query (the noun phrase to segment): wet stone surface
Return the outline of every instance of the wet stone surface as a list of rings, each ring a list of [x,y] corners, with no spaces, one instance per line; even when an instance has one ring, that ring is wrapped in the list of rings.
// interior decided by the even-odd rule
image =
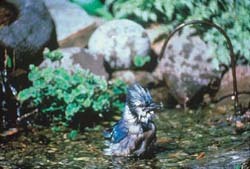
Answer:
[[[18,13],[14,6],[13,6],[10,4],[4,1],[0,1],[0,28],[10,24],[17,18]]]
[[[248,142],[250,135],[250,125],[246,123],[245,130],[240,133],[236,133],[232,125],[226,122],[226,115],[225,111],[218,111],[218,109],[209,108],[196,111],[168,110],[158,113],[157,117],[155,120],[158,129],[156,146],[151,155],[144,158],[125,158],[104,156],[102,151],[105,146],[102,134],[104,127],[98,126],[94,129],[89,129],[77,135],[76,140],[68,140],[67,134],[71,131],[62,128],[60,132],[53,132],[50,128],[40,127],[35,127],[26,132],[22,132],[17,136],[8,141],[4,140],[0,140],[0,168],[17,168],[21,169],[38,168],[60,168],[64,169],[97,168],[162,168],[178,168],[182,167],[187,168],[237,168],[249,158],[250,150]]]

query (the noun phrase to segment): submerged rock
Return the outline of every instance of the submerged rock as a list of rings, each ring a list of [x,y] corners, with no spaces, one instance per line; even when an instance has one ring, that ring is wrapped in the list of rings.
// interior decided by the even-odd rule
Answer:
[[[241,149],[243,150],[223,152],[217,154],[213,154],[213,156],[211,156],[203,160],[199,161],[195,160],[194,164],[190,164],[188,168],[196,169],[205,168],[219,168],[226,168],[230,169],[241,168],[242,165],[242,167],[248,163],[249,163],[249,149]]]
[[[18,15],[17,19],[7,26],[0,28],[0,56],[3,56],[4,49],[8,49],[8,54],[16,58],[16,66],[23,68],[28,68],[28,65],[32,63],[39,63],[42,59],[42,52],[44,47],[49,47],[47,48],[53,49],[57,48],[57,44],[56,35],[54,24],[50,15],[46,7],[42,1],[26,0],[6,0],[6,2],[13,6],[13,10],[17,11]]]
[[[163,58],[161,58],[160,62],[154,73],[159,79],[164,80],[166,84],[169,88],[171,94],[178,102],[180,104],[192,103],[192,98],[193,100],[195,96],[195,100],[201,101],[203,99],[197,99],[198,97],[201,98],[209,84],[215,79],[221,77],[220,73],[216,72],[212,64],[212,57],[210,53],[209,46],[198,36],[193,36],[194,31],[192,30],[184,29],[182,33],[174,35],[164,52]]]
[[[90,38],[88,45],[89,49],[99,55],[104,56],[104,59],[108,66],[110,70],[127,69],[132,68],[132,61],[135,56],[139,56],[143,57],[149,54],[150,48],[150,41],[144,28],[140,25],[132,21],[125,19],[115,20],[108,22],[100,27],[94,32]]]

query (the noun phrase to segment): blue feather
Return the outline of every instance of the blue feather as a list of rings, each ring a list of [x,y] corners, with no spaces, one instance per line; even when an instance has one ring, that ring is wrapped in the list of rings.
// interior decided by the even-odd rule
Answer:
[[[128,130],[124,121],[122,120],[120,120],[113,128],[111,141],[112,143],[116,143],[120,142],[123,139],[128,135]]]
[[[112,128],[104,131],[103,130],[103,135],[105,139],[110,139],[112,136]]]

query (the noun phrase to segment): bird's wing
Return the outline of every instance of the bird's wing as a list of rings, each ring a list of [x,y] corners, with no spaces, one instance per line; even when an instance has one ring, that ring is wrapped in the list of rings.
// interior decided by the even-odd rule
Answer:
[[[111,143],[117,143],[121,141],[123,139],[128,135],[128,128],[126,126],[126,122],[122,120],[120,120],[113,128],[111,141],[113,142]]]

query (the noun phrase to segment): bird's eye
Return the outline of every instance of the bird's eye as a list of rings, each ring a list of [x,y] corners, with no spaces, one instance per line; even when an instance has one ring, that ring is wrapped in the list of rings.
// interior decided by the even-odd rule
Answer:
[[[139,104],[139,105],[137,106],[141,108],[145,106],[143,104]]]

